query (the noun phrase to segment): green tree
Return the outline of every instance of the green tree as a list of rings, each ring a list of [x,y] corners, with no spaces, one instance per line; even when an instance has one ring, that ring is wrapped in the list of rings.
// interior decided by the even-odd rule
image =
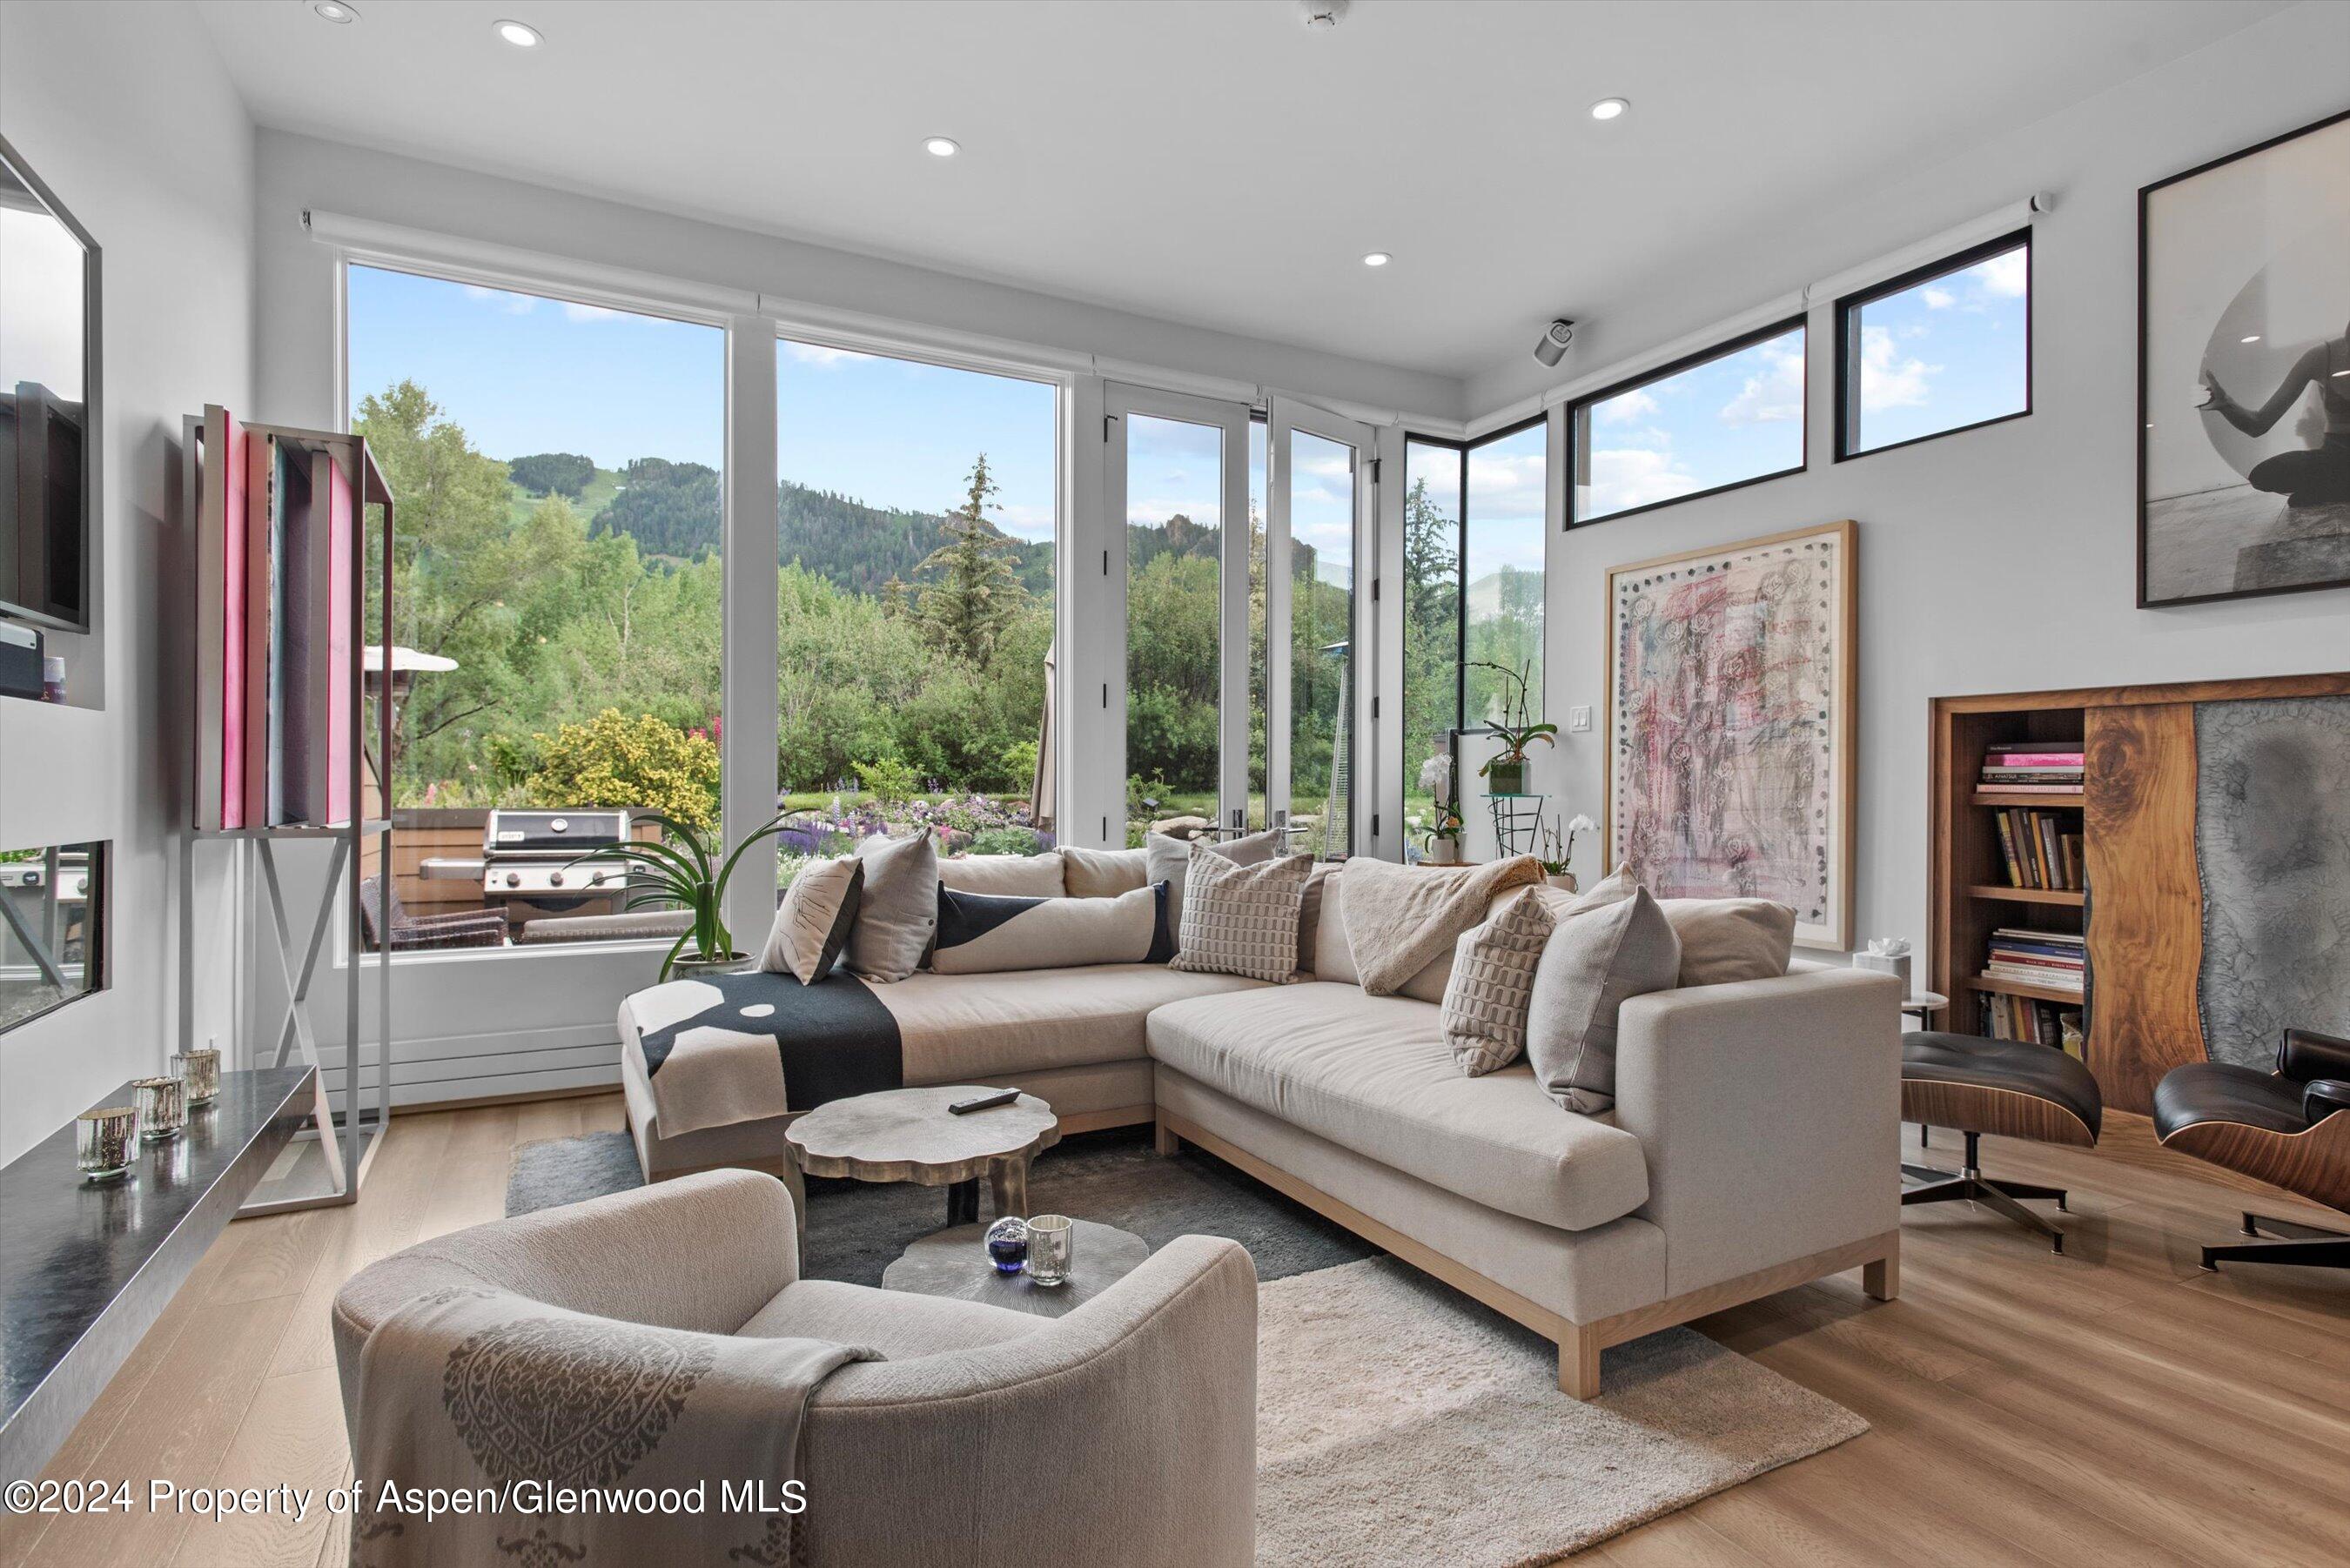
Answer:
[[[510,474],[515,483],[541,495],[558,493],[577,503],[594,478],[596,470],[592,459],[577,453],[546,452],[511,459],[508,464]]]
[[[649,713],[632,719],[608,708],[584,724],[562,724],[553,735],[537,735],[543,765],[525,784],[529,799],[538,805],[653,808],[700,829],[716,824],[721,761],[717,746],[705,735],[687,734]]]
[[[1026,596],[1014,569],[1012,543],[984,517],[998,489],[990,473],[985,452],[981,452],[970,472],[965,503],[948,516],[943,529],[948,540],[921,563],[917,573],[939,572],[939,580],[922,590],[921,614],[938,642],[975,667],[986,667],[1003,628],[1018,614]]]

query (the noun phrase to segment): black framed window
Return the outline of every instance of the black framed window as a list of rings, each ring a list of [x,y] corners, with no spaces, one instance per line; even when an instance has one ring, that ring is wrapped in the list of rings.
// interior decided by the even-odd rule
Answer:
[[[1569,422],[1573,468],[1565,524],[1570,527],[1625,516],[1800,472],[1806,466],[1806,328],[1802,317],[1775,323],[1577,400],[1570,407]]]
[[[1839,299],[1836,307],[1836,460],[1843,460],[2025,416],[2031,411],[2032,234],[2028,229],[1990,241]]]

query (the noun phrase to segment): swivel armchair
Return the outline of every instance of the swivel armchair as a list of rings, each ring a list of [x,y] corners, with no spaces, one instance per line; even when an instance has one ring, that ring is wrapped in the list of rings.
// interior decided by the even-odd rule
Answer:
[[[2154,1122],[2161,1145],[2303,1196],[2333,1210],[2350,1210],[2350,1040],[2306,1030],[2285,1030],[2272,1074],[2224,1063],[2194,1063],[2170,1070],[2155,1089]],[[2261,1239],[2265,1232],[2286,1238],[2201,1248],[2202,1267],[2214,1270],[2220,1262],[2279,1262],[2324,1267],[2350,1267],[2350,1235],[2243,1213],[2244,1235]]]

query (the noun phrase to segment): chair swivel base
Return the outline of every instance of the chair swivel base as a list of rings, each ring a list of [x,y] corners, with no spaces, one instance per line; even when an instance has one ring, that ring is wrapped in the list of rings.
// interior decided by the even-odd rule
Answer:
[[[2041,1216],[2022,1207],[2019,1199],[2053,1200],[2061,1211],[2068,1211],[2066,1189],[2013,1182],[1994,1183],[1981,1176],[1978,1160],[1979,1134],[1969,1132],[1964,1135],[1966,1147],[1962,1171],[1955,1174],[1935,1168],[1907,1164],[1901,1166],[1902,1173],[1927,1184],[1904,1189],[1900,1201],[1907,1206],[1960,1200],[1981,1203],[2022,1227],[2050,1239],[2054,1251],[2063,1253],[2064,1233]]]
[[[2248,1213],[2242,1214],[2242,1230],[2246,1236],[2261,1237],[2265,1230],[2292,1239],[2262,1241],[2201,1248],[2201,1268],[2216,1272],[2219,1262],[2282,1263],[2317,1267],[2350,1268],[2350,1235]]]

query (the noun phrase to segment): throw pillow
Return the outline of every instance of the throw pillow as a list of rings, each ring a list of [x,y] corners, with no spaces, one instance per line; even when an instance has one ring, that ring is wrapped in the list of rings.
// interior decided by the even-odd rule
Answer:
[[[853,971],[869,981],[885,983],[902,980],[917,971],[932,937],[936,919],[939,877],[934,841],[926,831],[903,838],[868,837],[856,847],[865,873],[860,907],[848,943],[848,962]]]
[[[1063,845],[1055,851],[1063,860],[1066,889],[1068,896],[1081,898],[1112,898],[1149,885],[1147,848],[1106,850]]]
[[[1164,887],[1139,888],[1113,898],[1029,898],[969,893],[942,886],[939,890],[937,935],[931,960],[931,970],[944,975],[1147,961],[1163,958],[1170,946],[1163,921]]]
[[[1466,1075],[1482,1075],[1505,1066],[1521,1055],[1527,1039],[1529,999],[1535,971],[1556,922],[1549,903],[1528,891],[1502,902],[1494,915],[1457,939],[1456,954],[1442,1001],[1441,1025],[1455,1061]]]
[[[1176,933],[1179,951],[1183,929],[1183,908],[1192,846],[1202,845],[1225,860],[1237,865],[1253,865],[1268,861],[1280,853],[1284,836],[1279,828],[1212,845],[1204,839],[1180,839],[1153,833],[1146,837],[1146,883],[1169,883],[1168,915],[1170,929]]]
[[[810,984],[832,971],[858,918],[864,866],[853,857],[810,861],[795,877],[777,912],[759,967],[769,972],[792,974],[804,984]]]
[[[1234,863],[1203,842],[1195,842],[1191,851],[1180,939],[1170,968],[1195,972],[1226,973],[1280,983],[1290,981],[1295,970],[1300,909],[1314,863],[1311,857],[1300,854],[1245,866]]]
[[[1451,955],[1460,936],[1489,918],[1497,898],[1513,888],[1540,882],[1540,867],[1532,856],[1523,856],[1457,870],[1410,866],[1358,857],[1350,862],[1345,922],[1351,959],[1363,990],[1372,994],[1397,994],[1419,973]]]
[[[1699,986],[1779,977],[1786,973],[1792,952],[1795,917],[1791,908],[1762,898],[1670,898],[1660,900],[1661,909],[1681,944],[1680,986]]]
[[[1529,997],[1526,1051],[1538,1083],[1564,1107],[1586,1114],[1606,1110],[1613,1104],[1619,1009],[1632,996],[1677,988],[1683,958],[1680,943],[1659,903],[1644,888],[1634,888],[1632,895],[1559,919],[1536,964]]]
[[[941,886],[962,891],[1010,897],[1061,897],[1066,894],[1062,859],[1055,853],[1033,855],[972,855],[941,858],[938,863]]]
[[[1315,864],[1305,885],[1301,901],[1296,966],[1300,979],[1316,979],[1316,950],[1325,901],[1346,862],[1326,862]]]
[[[1320,885],[1320,907],[1313,946],[1312,963],[1314,978],[1319,981],[1359,985],[1359,975],[1354,964],[1345,926],[1344,902],[1347,882],[1342,876],[1326,878]]]

